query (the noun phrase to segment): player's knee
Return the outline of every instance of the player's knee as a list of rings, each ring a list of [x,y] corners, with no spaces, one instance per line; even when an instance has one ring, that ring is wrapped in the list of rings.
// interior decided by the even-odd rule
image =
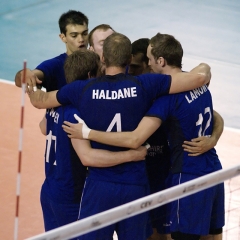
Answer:
[[[190,234],[188,234],[180,232],[175,232],[171,233],[171,235],[172,239],[177,240],[198,240],[200,239],[200,235]]]

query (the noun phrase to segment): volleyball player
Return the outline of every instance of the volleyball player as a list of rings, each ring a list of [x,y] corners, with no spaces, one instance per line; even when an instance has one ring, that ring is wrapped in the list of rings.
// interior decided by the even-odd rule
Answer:
[[[74,114],[81,114],[73,106],[69,105],[50,109],[47,109],[46,116],[40,124],[41,131],[46,135],[45,168],[45,179],[41,191],[41,202],[44,220],[44,225],[46,231],[68,224],[77,220],[78,216],[81,196],[87,173],[87,168],[83,165],[91,166],[91,165],[99,167],[105,166],[110,166],[129,161],[135,161],[144,159],[146,152],[146,148],[142,147],[137,150],[121,151],[120,153],[97,149],[92,150],[87,140],[73,140],[77,147],[84,148],[84,151],[87,151],[90,157],[81,156],[81,162],[73,147],[70,140],[62,128],[63,120],[74,120]],[[76,51],[67,58],[65,62],[64,68],[76,69],[73,74],[66,72],[66,80],[69,83],[78,78],[85,79],[96,76],[99,65],[99,56],[95,53],[89,50]],[[80,143],[84,142],[84,146]]]
[[[167,139],[166,131],[163,127],[165,126],[160,126],[147,140],[151,147],[148,149],[148,153],[146,157],[146,166],[150,187],[150,193],[154,193],[166,189],[167,185],[166,181],[169,174],[170,168],[170,152]],[[149,43],[150,39],[146,38],[140,38],[132,43],[132,58],[131,62],[129,66],[128,73],[132,75],[138,75],[144,73],[150,72],[152,70],[148,64],[147,50]],[[151,210],[150,215],[151,215],[153,230],[153,234],[148,240],[164,240],[171,239],[170,234],[170,221],[168,217],[169,213],[168,204],[164,204],[166,205]],[[189,147],[194,155],[203,153],[207,151],[215,146],[223,130],[223,124],[221,120],[221,116],[214,111],[214,125],[213,132],[211,138],[207,137],[202,137],[196,138],[193,147],[191,140],[185,147],[186,151]]]
[[[36,84],[43,87],[48,91],[58,90],[59,89],[66,84],[66,81],[64,73],[64,61],[66,60],[67,56],[71,54],[75,51],[81,49],[86,49],[88,45],[88,18],[82,13],[78,11],[70,10],[61,15],[58,22],[59,24],[60,32],[59,36],[61,40],[66,46],[66,53],[63,53],[58,56],[48,60],[44,61],[40,64],[33,70],[27,69],[26,74],[26,88],[27,92],[31,92]],[[15,78],[15,82],[16,86],[21,87],[22,82],[23,69],[17,72]]]
[[[92,29],[89,34],[88,40],[89,42],[89,49],[95,52],[99,55],[101,62],[101,64],[99,68],[98,76],[104,75],[105,73],[105,66],[103,62],[102,62],[103,44],[105,39],[110,35],[115,32],[113,28],[110,25],[106,24],[100,24]]]
[[[45,179],[41,189],[41,203],[44,221],[45,232],[70,223],[76,221],[78,217],[79,207],[81,196],[87,173],[87,168],[82,164],[72,146],[71,142],[61,127],[64,120],[69,119],[73,119],[74,114],[79,113],[73,106],[70,105],[66,106],[48,109],[47,108],[46,115],[40,123],[40,128],[43,134],[46,135],[45,162]],[[73,55],[76,64],[80,65],[79,71],[74,74],[78,75],[81,79],[86,79],[90,76],[96,76],[99,60],[98,56],[92,52],[86,51],[75,51]]]

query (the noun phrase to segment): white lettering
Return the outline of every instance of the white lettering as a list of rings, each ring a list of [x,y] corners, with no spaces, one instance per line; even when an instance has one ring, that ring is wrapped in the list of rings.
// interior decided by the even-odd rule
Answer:
[[[111,91],[109,90],[105,90],[93,89],[92,92],[92,99],[104,99],[111,100],[124,98],[137,97],[137,91],[136,87],[133,87],[129,88],[125,88]]]
[[[124,97],[126,98],[131,97],[131,95],[130,88],[124,88]]]
[[[190,101],[187,95],[185,95],[186,100],[187,98],[188,103],[191,103],[192,101],[191,99]]]
[[[110,99],[117,99],[117,92],[116,91],[112,91],[112,98]]]
[[[92,95],[92,99],[98,99],[99,90],[97,90],[93,89]]]
[[[109,94],[109,90],[107,90],[106,93],[106,99],[111,99],[110,95]]]
[[[206,92],[208,91],[208,89],[205,85],[199,88],[197,88],[191,91],[189,91],[189,93],[185,95],[185,97],[188,102],[189,103],[190,103]]]
[[[118,99],[123,98],[124,98],[124,96],[120,88],[118,91]]]
[[[98,99],[102,99],[100,98],[105,99],[105,94],[104,90],[101,90],[99,95]]]

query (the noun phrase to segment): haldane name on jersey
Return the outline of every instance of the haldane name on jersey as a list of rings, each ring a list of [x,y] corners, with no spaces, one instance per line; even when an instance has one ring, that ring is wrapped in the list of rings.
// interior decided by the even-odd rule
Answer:
[[[111,91],[109,90],[105,90],[93,89],[92,92],[92,99],[104,99],[111,100],[124,98],[137,97],[137,92],[136,87],[132,87],[128,88],[125,88]]]
[[[206,87],[204,84],[204,86],[197,88],[193,90],[189,91],[189,93],[185,95],[185,97],[188,102],[189,103],[193,102],[196,99],[203,94],[208,91],[207,85]]]

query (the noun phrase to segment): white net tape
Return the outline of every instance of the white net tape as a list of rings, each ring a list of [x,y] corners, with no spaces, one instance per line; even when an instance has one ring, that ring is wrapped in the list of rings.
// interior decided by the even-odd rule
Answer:
[[[231,168],[226,169],[215,172],[198,178],[179,185],[165,190],[157,193],[152,194],[120,206],[100,213],[64,226],[29,238],[27,240],[61,240],[73,238],[104,227],[110,225],[119,221],[136,215],[150,210],[154,208],[158,207],[170,202],[184,197],[205,189],[225,181],[226,180],[240,175],[240,164]]]

